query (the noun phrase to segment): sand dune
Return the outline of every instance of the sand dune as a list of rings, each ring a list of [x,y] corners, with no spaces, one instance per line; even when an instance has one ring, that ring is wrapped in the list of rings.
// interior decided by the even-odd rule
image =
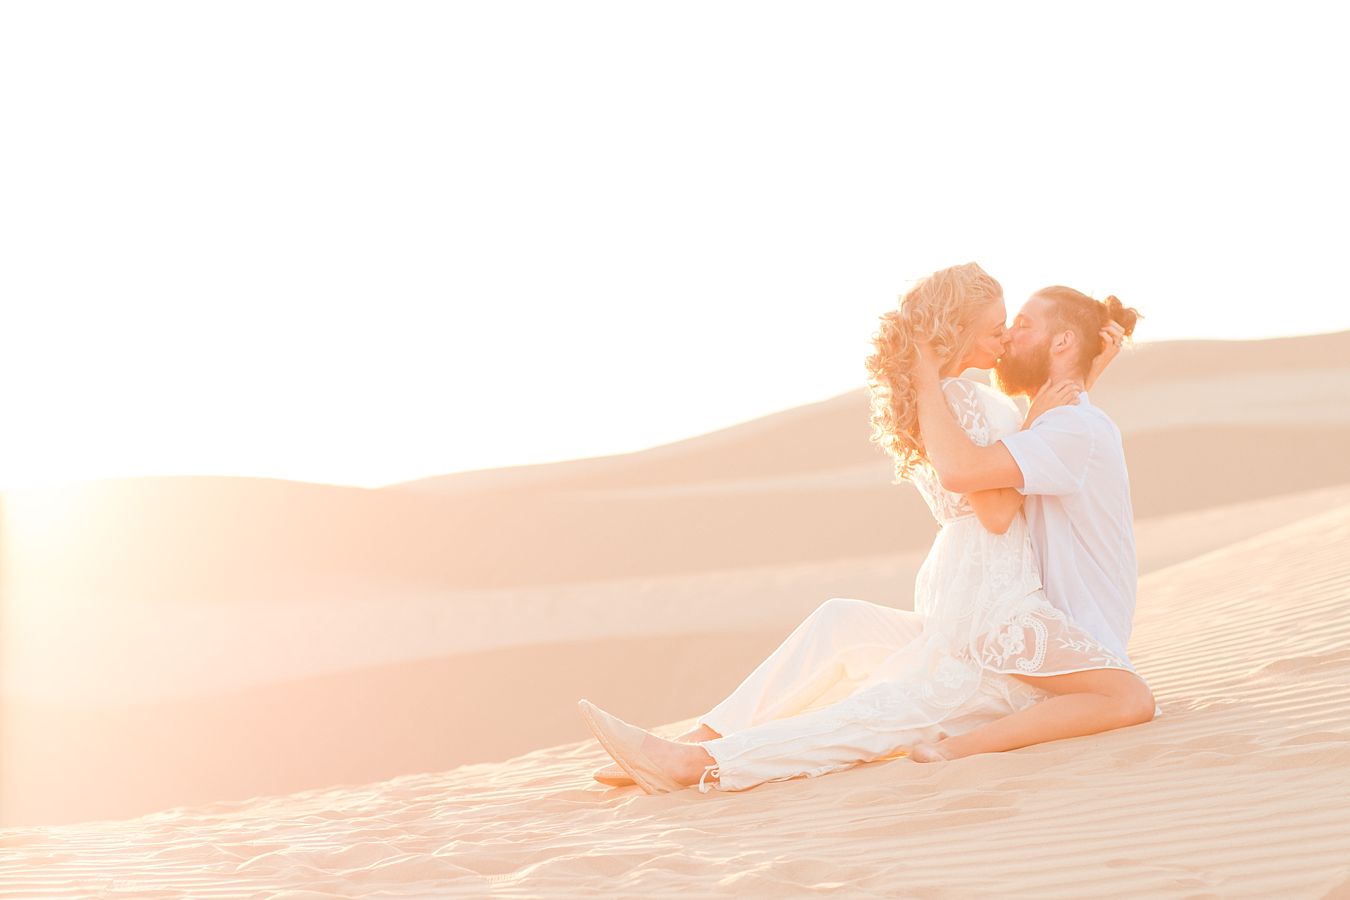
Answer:
[[[92,482],[76,488],[15,491],[5,495],[9,593],[31,603],[121,599],[265,604],[357,594],[498,589],[832,560],[925,549],[934,531],[931,517],[912,487],[892,485],[890,463],[868,439],[866,396],[861,390],[707,435],[634,454],[455,476],[371,490],[248,478],[145,478]],[[1141,518],[1350,483],[1350,333],[1273,341],[1144,345],[1115,364],[1093,398],[1116,416],[1125,436],[1136,515]],[[1245,363],[1247,381],[1227,391],[1218,376]],[[1197,371],[1184,360],[1189,351],[1204,352],[1214,372]],[[1154,367],[1175,375],[1163,383],[1150,374]]]
[[[1257,341],[1175,341],[1139,344],[1121,355],[1093,390],[1094,401],[1109,409],[1126,434],[1149,428],[1158,412],[1203,410],[1207,420],[1243,425],[1272,413],[1289,422],[1350,424],[1350,408],[1344,405],[1350,343],[1350,332]],[[730,428],[622,456],[459,473],[400,483],[391,487],[420,493],[453,494],[505,489],[601,489],[680,483],[722,482],[800,474],[875,463],[877,450],[866,441],[868,408],[866,391],[860,390],[753,420]],[[1265,403],[1257,415],[1246,393],[1251,384],[1264,384],[1263,399],[1284,388],[1277,411]],[[1199,404],[1172,401],[1179,391],[1183,399],[1203,399]],[[1321,388],[1315,383],[1327,377],[1331,382]],[[1151,402],[1131,400],[1138,393]],[[1203,385],[1203,396],[1190,386]],[[1230,387],[1229,377],[1241,380]],[[1330,414],[1324,401],[1332,399]],[[967,377],[983,377],[972,370]]]
[[[591,739],[538,750],[508,760],[359,784],[167,810],[127,821],[0,830],[0,896],[171,896],[183,893],[302,897],[523,895],[555,892],[576,895],[841,893],[851,896],[1252,896],[1342,896],[1350,884],[1350,553],[1350,506],[1343,506],[1151,573],[1142,579],[1132,655],[1167,713],[1158,721],[1102,734],[922,767],[901,759],[735,793],[644,795],[635,788],[605,789],[587,778],[604,754]],[[660,721],[646,712],[597,688],[590,695],[649,725]],[[665,734],[683,729],[689,719],[660,725]]]
[[[427,598],[401,612],[381,604],[327,610],[245,608],[213,623],[197,610],[153,606],[136,626],[121,608],[118,621],[92,621],[80,652],[97,659],[104,678],[95,690],[76,681],[42,685],[54,699],[12,701],[0,749],[7,764],[0,773],[0,824],[57,823],[135,815],[172,805],[368,781],[498,759],[587,735],[572,707],[577,696],[591,696],[631,715],[673,721],[713,705],[824,598],[847,595],[909,609],[920,554],[894,554],[839,563],[597,583],[544,590]],[[1142,521],[1136,527],[1142,569],[1147,573],[1308,516],[1350,504],[1350,485]],[[145,678],[125,661],[155,653],[158,640],[177,634],[177,658],[209,660],[170,682]],[[92,638],[116,629],[120,639],[99,647]],[[88,760],[89,747],[99,747],[97,766]],[[401,640],[374,641],[383,632]]]

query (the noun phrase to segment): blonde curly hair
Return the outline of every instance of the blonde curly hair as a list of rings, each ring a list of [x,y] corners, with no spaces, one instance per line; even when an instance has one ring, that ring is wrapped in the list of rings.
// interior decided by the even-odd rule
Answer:
[[[911,374],[917,361],[917,342],[931,342],[944,368],[954,360],[963,359],[979,335],[969,326],[986,304],[1002,299],[1002,285],[973,262],[942,269],[918,281],[901,299],[899,307],[880,315],[880,328],[871,336],[876,352],[866,358],[871,409],[871,440],[895,459],[895,484],[910,478],[914,467],[927,460],[918,425],[915,385]]]

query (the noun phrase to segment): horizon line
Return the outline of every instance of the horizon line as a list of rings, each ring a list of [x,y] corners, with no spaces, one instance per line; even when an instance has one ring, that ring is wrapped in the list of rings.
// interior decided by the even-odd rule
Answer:
[[[797,409],[833,401],[852,392],[848,389],[818,400],[806,401],[672,440],[628,450],[581,456],[564,457],[534,461],[436,471],[423,475],[372,484],[351,481],[341,482],[272,475],[229,473],[214,471],[95,475],[39,480],[34,483],[6,486],[0,478],[0,496],[27,492],[85,487],[101,483],[156,479],[229,479],[259,481],[277,481],[295,484],[368,490],[381,490],[421,481],[455,476],[519,470],[571,463],[609,459],[641,453],[714,434]],[[1171,338],[1153,341],[1138,340],[1130,342],[1136,347],[1147,345],[1214,343],[1243,344],[1350,335],[1350,329],[1294,334],[1255,338]],[[866,389],[865,381],[859,388]]]

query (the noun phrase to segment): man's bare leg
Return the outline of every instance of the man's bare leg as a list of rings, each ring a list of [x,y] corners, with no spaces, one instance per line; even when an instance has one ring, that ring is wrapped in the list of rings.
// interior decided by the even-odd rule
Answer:
[[[1018,678],[1056,694],[1030,708],[1011,714],[963,734],[947,738],[935,743],[918,743],[911,748],[910,758],[917,762],[931,762],[983,753],[1005,751],[1048,741],[1092,734],[1149,721],[1154,717],[1155,700],[1147,685],[1133,673],[1120,669],[1095,669],[1081,672],[1049,676],[1013,675]]]

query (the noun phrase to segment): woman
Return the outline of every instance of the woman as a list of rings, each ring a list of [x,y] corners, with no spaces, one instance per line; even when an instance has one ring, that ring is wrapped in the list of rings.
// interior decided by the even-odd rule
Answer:
[[[699,719],[698,727],[670,742],[615,718],[584,699],[578,703],[584,719],[619,768],[595,772],[596,779],[612,784],[635,782],[650,794],[698,784],[699,789],[741,790],[768,781],[822,774],[905,752],[921,763],[950,757],[935,743],[1032,706],[1051,696],[1035,679],[1099,670],[1126,670],[1137,681],[1132,665],[1071,621],[1046,599],[1021,508],[1022,494],[1010,488],[960,495],[944,490],[924,455],[911,376],[922,357],[938,359],[949,406],[972,441],[985,445],[1030,423],[1046,410],[1076,400],[1077,384],[1047,385],[1035,399],[1024,423],[1013,401],[988,386],[954,376],[968,368],[992,368],[1006,345],[1006,313],[1000,284],[973,263],[938,271],[913,286],[897,309],[885,314],[874,340],[877,352],[868,358],[874,440],[894,458],[897,478],[914,482],[942,527],[917,576],[913,613],[853,599],[831,598],[814,611],[731,695]],[[1086,380],[1088,387],[1117,351],[1127,329],[1113,323],[1103,328],[1103,345]]]

